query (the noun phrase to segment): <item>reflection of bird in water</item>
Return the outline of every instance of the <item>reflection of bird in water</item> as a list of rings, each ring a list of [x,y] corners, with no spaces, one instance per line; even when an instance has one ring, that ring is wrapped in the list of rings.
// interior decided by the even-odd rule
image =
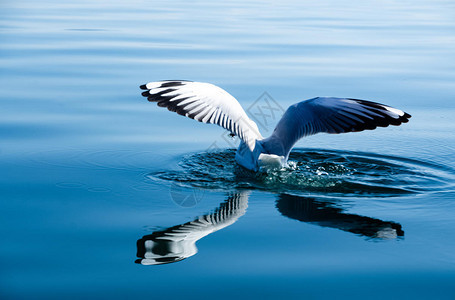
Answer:
[[[304,222],[319,225],[317,226],[334,228],[375,239],[393,239],[404,236],[404,232],[400,224],[353,214],[344,213],[342,208],[336,207],[332,202],[317,200],[313,198],[306,198],[284,194],[281,194],[277,202],[276,206],[280,213],[284,216]]]
[[[145,265],[153,265],[170,263],[179,261],[196,254],[197,250],[195,243],[200,239],[212,233],[235,223],[239,217],[245,214],[248,204],[249,191],[243,191],[231,195],[212,213],[198,217],[193,221],[171,227],[161,231],[156,231],[149,235],[144,236],[137,241],[137,263]],[[276,205],[280,213],[284,216],[301,221],[321,226],[334,228],[375,239],[393,239],[405,235],[400,224],[358,215],[345,213],[333,203],[312,198],[303,197],[280,194],[278,198]]]
[[[237,100],[224,90],[212,84],[178,80],[168,81],[150,82],[140,87],[145,90],[142,95],[162,107],[167,107],[169,110],[204,123],[217,124],[242,140],[235,156],[237,163],[246,168],[255,171],[261,168],[279,168],[287,166],[289,154],[296,142],[303,137],[323,132],[332,134],[370,130],[391,125],[400,125],[408,121],[411,116],[403,111],[379,103],[363,100],[344,98],[320,97],[300,102],[290,106],[276,126],[271,136],[265,139],[261,135],[255,122],[249,118]]]
[[[232,224],[246,212],[249,192],[243,192],[230,195],[226,201],[221,203],[219,207],[212,213],[198,217],[193,221],[171,227],[162,231],[157,231],[145,236],[137,241],[137,256],[140,257],[136,262],[144,265],[152,265],[170,263],[180,261],[197,253],[197,249],[195,243],[200,239],[212,233]]]

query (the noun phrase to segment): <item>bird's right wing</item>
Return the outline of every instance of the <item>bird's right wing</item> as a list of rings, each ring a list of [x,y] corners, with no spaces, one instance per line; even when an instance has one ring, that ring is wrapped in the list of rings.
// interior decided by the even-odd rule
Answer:
[[[166,81],[150,82],[140,87],[146,91],[141,94],[152,102],[157,102],[158,106],[165,107],[169,110],[193,119],[200,122],[215,124],[221,126],[237,136],[247,144],[252,152],[254,149],[256,140],[262,139],[257,126],[247,115],[237,100],[224,90],[214,85],[208,83],[174,80],[170,81]]]
[[[265,147],[273,154],[281,155],[287,157],[293,146],[300,138],[322,132],[335,134],[339,133],[354,132],[366,130],[371,130],[377,127],[386,127],[390,125],[399,125],[407,122],[411,115],[397,109],[378,103],[364,100],[340,98],[317,97],[295,104],[289,107],[277,125],[271,137],[264,141]]]

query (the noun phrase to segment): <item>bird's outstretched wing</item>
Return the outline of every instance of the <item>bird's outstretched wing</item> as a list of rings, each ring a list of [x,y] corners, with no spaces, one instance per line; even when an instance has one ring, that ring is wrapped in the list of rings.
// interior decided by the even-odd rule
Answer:
[[[407,122],[411,115],[400,110],[378,103],[364,100],[340,98],[318,97],[295,104],[289,107],[277,125],[271,137],[264,141],[265,146],[271,153],[287,157],[293,146],[300,138],[322,132],[330,133],[334,134],[367,130],[371,130],[377,127],[386,127],[390,125],[399,125]]]
[[[237,100],[224,90],[212,84],[196,82],[176,80],[150,82],[139,87],[145,90],[142,95],[150,101],[155,102],[161,107],[167,107],[169,110],[201,122],[215,124],[221,126],[237,136],[241,139],[253,150],[257,139],[262,139],[257,126],[247,115]]]

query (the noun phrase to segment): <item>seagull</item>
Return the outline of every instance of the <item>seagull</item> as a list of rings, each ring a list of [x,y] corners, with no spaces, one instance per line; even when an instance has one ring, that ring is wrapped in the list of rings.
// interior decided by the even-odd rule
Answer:
[[[409,121],[411,115],[401,110],[382,104],[371,101],[347,98],[323,97],[318,97],[303,101],[290,106],[279,121],[270,137],[264,138],[261,134],[255,122],[249,118],[239,102],[231,95],[220,87],[208,83],[179,80],[152,81],[139,87],[145,91],[141,94],[152,102],[156,102],[158,106],[165,107],[171,111],[203,123],[217,124],[242,140],[235,155],[236,162],[244,168],[254,171],[258,171],[262,169],[279,169],[287,166],[288,157],[293,147],[300,138],[320,133],[327,133],[334,134],[372,130],[378,127],[397,126]]]

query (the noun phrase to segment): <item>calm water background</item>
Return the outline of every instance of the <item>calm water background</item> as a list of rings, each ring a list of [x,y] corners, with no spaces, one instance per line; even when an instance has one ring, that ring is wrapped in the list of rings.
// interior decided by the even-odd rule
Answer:
[[[2,298],[135,297],[175,297],[198,298],[202,295],[216,295],[225,298],[247,296],[309,298],[455,298],[455,190],[454,186],[455,162],[455,6],[453,1],[375,1],[342,3],[338,1],[232,1],[225,3],[202,1],[72,1],[6,1],[0,3],[0,212],[0,294]],[[221,129],[176,116],[143,100],[138,85],[160,79],[185,79],[211,82],[226,89],[248,108],[266,91],[282,108],[314,96],[341,96],[379,101],[402,109],[413,115],[409,125],[347,135],[319,135],[300,141],[295,159],[299,162],[317,160],[318,151],[339,159],[352,156],[355,163],[346,166],[353,172],[364,167],[369,184],[408,192],[361,193],[308,188],[308,184],[285,189],[267,183],[238,185],[236,179],[227,184],[209,178],[206,186],[196,177],[176,185],[181,176],[201,171],[186,161],[213,165],[209,155],[197,157],[215,143],[220,149],[231,148]],[[141,266],[137,243],[142,237],[214,212],[235,193],[246,194],[248,208],[238,210],[233,224],[198,241],[198,253],[180,262],[155,266]],[[386,237],[352,229],[357,225],[400,227]],[[356,174],[334,172],[327,174],[314,173],[312,179],[337,177],[349,181]],[[175,196],[195,194],[195,203],[182,206]],[[226,164],[232,163],[232,151],[220,151]],[[228,169],[217,175],[231,177],[234,171]],[[366,159],[375,159],[378,165],[362,163]],[[267,137],[272,127],[261,128]]]

